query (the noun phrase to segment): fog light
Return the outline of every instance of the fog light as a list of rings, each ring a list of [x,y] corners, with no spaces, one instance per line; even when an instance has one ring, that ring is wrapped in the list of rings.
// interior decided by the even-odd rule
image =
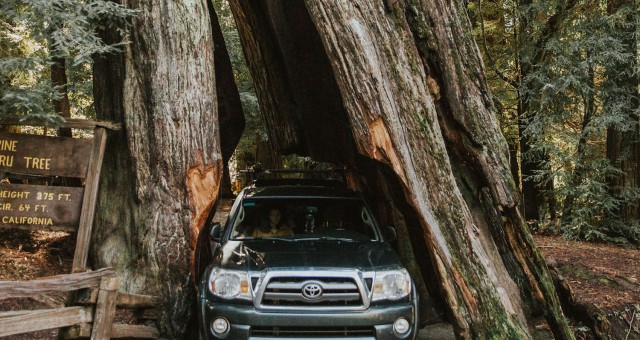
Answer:
[[[226,334],[229,330],[229,324],[227,320],[223,318],[216,318],[211,324],[211,328],[212,332],[216,335],[222,335]]]
[[[396,333],[400,334],[404,334],[408,332],[410,329],[410,322],[403,318],[398,318],[393,324],[393,329]]]

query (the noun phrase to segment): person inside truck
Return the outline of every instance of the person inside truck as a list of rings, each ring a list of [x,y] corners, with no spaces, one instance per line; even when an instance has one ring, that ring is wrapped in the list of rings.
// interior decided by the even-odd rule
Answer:
[[[282,222],[282,214],[279,209],[270,209],[268,225],[257,228],[254,230],[252,236],[255,237],[264,237],[282,236],[293,235],[293,230],[288,226]]]

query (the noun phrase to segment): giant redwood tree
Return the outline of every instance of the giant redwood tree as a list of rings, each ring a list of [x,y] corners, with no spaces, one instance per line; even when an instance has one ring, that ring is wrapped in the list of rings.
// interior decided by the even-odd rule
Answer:
[[[273,147],[281,153],[307,154],[318,160],[348,164],[353,170],[348,182],[370,196],[384,218],[400,227],[404,258],[416,257],[420,266],[411,271],[422,278],[432,295],[439,297],[460,338],[530,338],[528,316],[543,313],[557,338],[572,338],[544,262],[533,243],[517,206],[518,196],[509,168],[506,143],[497,125],[477,47],[473,40],[462,1],[378,0],[338,0],[272,1],[230,0],[231,5]],[[216,104],[212,32],[205,1],[152,1],[129,1],[140,13],[133,23],[125,53],[96,62],[96,108],[102,118],[123,122],[123,131],[111,135],[103,172],[93,254],[97,266],[116,266],[127,289],[162,295],[166,307],[162,324],[170,337],[183,332],[193,289],[189,283],[189,262],[197,235],[217,196],[222,163]]]
[[[421,265],[423,275],[432,275],[426,281],[437,281],[435,293],[441,294],[458,336],[466,338],[525,338],[530,336],[525,314],[543,311],[557,338],[571,338],[544,261],[534,246],[518,209],[517,193],[509,168],[506,143],[498,128],[477,48],[471,36],[469,24],[462,1],[318,1],[291,2],[232,0],[231,4],[272,141],[281,152],[302,150],[316,159],[349,163],[353,168],[361,189],[371,195],[388,191],[387,201],[403,215],[408,230],[422,237],[413,243],[415,255],[428,249],[428,264]],[[378,190],[384,183],[376,180],[375,169],[392,177],[386,182],[398,184],[390,190]]]
[[[185,331],[191,306],[195,297],[190,268],[197,237],[216,201],[223,172],[223,156],[228,156],[235,146],[221,148],[219,121],[223,125],[243,124],[243,118],[230,118],[223,115],[242,113],[239,102],[232,99],[235,85],[223,82],[233,79],[228,57],[214,60],[214,29],[220,30],[217,21],[211,21],[207,0],[179,1],[129,1],[125,4],[139,11],[126,38],[131,42],[120,53],[96,59],[94,67],[95,104],[98,118],[122,123],[122,130],[109,134],[101,181],[92,246],[93,263],[95,267],[115,267],[121,277],[121,289],[161,296],[164,303],[159,325],[167,336],[178,339]],[[224,134],[231,144],[242,130],[230,126]],[[115,31],[109,30],[101,33],[106,41],[119,41]],[[224,98],[218,98],[216,90],[217,86],[228,90]],[[218,99],[221,103],[223,117],[218,117]],[[216,77],[215,71],[228,74]]]

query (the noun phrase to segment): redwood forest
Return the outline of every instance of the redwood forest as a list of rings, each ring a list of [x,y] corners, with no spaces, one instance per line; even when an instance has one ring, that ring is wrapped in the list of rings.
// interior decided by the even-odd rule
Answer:
[[[119,338],[201,339],[235,338],[235,328],[218,319],[202,331],[203,313],[196,304],[204,289],[215,290],[209,264],[225,251],[233,214],[255,203],[235,201],[258,175],[294,172],[308,180],[320,173],[340,171],[342,186],[361,194],[382,227],[380,241],[389,242],[412,280],[416,339],[640,339],[640,2],[634,0],[261,0],[1,0],[0,9],[0,339]],[[269,275],[266,270],[249,283],[258,298],[259,286]],[[393,323],[393,334],[399,337],[403,324]],[[307,209],[307,224],[317,211]]]

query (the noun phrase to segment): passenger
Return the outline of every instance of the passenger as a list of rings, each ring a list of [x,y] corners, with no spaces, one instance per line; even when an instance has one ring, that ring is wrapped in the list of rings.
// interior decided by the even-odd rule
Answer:
[[[253,233],[252,237],[264,237],[283,236],[292,235],[293,231],[290,227],[285,224],[281,222],[282,216],[280,210],[276,209],[271,209],[269,216],[269,225],[265,228],[256,228]]]

